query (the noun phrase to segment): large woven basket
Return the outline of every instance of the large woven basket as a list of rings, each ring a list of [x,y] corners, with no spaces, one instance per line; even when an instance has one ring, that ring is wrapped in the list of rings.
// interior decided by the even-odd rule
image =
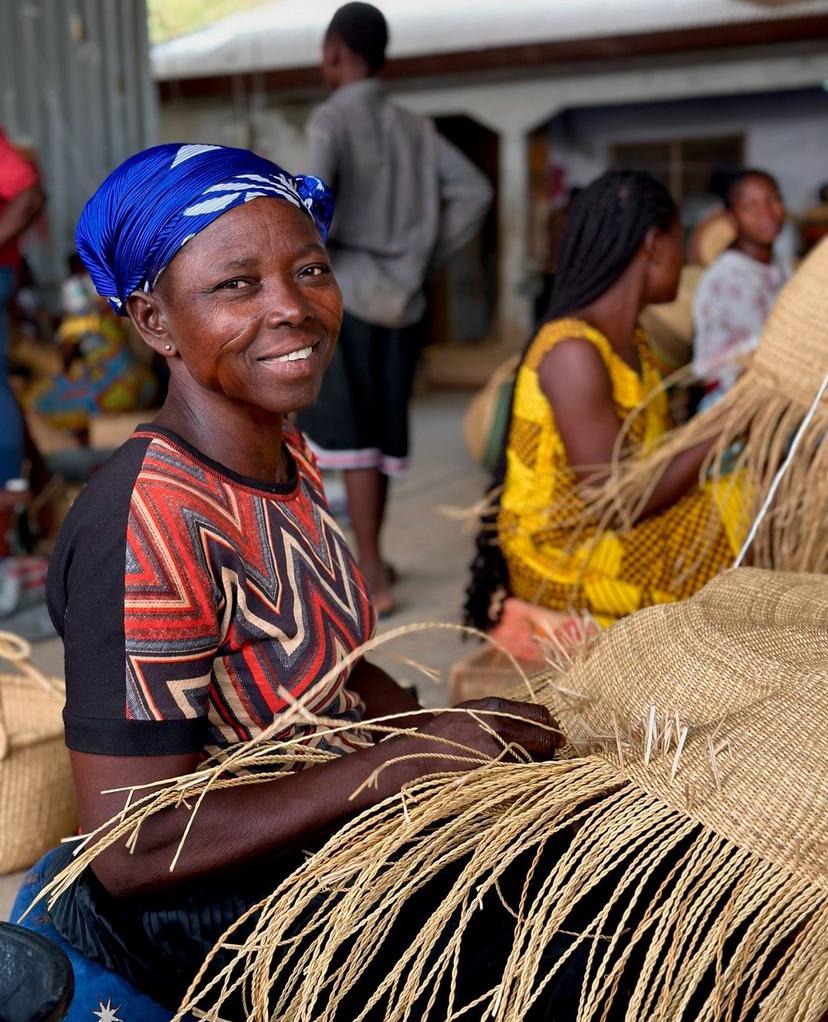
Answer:
[[[10,664],[12,669],[0,670],[0,874],[29,867],[46,851],[77,830],[77,814],[68,756],[63,737],[62,710],[64,699],[63,682],[48,678],[29,663],[30,646],[15,636],[0,631],[0,668]]]

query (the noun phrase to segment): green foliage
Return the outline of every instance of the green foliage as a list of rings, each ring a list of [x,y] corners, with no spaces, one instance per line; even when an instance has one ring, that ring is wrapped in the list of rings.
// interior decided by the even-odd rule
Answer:
[[[260,5],[263,0],[148,0],[149,31],[151,42],[158,43],[183,35],[197,31],[223,18]]]

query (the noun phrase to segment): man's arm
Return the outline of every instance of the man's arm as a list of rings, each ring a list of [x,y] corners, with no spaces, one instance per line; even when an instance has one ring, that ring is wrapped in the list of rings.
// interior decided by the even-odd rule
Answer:
[[[339,155],[336,126],[323,107],[312,114],[307,126],[307,133],[309,150],[307,164],[308,172],[322,179],[335,195],[337,191]]]
[[[434,262],[438,264],[446,260],[470,240],[481,227],[492,201],[493,189],[489,181],[475,165],[438,133],[437,138],[437,156],[440,196],[443,205],[439,235],[435,249]]]

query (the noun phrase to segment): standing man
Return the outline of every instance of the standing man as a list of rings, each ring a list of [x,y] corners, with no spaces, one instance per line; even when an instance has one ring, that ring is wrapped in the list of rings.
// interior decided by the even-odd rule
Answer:
[[[492,187],[480,171],[438,133],[432,123],[390,103],[377,76],[384,64],[389,32],[384,15],[371,4],[353,1],[338,9],[323,40],[322,73],[333,95],[315,111],[309,123],[309,171],[325,179],[336,195],[336,212],[329,240],[332,264],[343,294],[345,314],[336,356],[325,377],[317,405],[300,415],[299,424],[308,433],[322,467],[342,469],[359,560],[378,613],[389,614],[394,608],[389,567],[381,556],[380,537],[390,477],[406,469],[408,450],[408,406],[426,303],[423,286],[431,270],[468,242],[480,228],[492,199]]]
[[[15,290],[19,263],[18,239],[40,213],[44,201],[34,166],[20,156],[0,128],[0,488],[10,479],[19,477],[22,470],[23,450],[23,424],[17,402],[9,386],[6,360],[10,337],[8,314],[8,306]]]

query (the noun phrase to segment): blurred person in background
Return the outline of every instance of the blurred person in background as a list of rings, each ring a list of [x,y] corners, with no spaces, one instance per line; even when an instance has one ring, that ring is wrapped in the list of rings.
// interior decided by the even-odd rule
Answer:
[[[63,281],[61,295],[61,320],[57,332],[62,362],[62,370],[38,381],[29,389],[23,401],[25,406],[43,417],[51,426],[74,433],[83,443],[87,440],[91,419],[99,414],[137,411],[152,408],[158,397],[158,383],[150,367],[136,358],[129,346],[125,330],[106,302],[96,294],[92,281],[76,252],[68,260],[68,275]]]
[[[379,543],[390,477],[405,470],[408,453],[408,407],[426,305],[423,287],[432,269],[466,244],[480,228],[492,199],[492,188],[482,173],[426,120],[389,102],[377,76],[384,64],[389,32],[383,13],[368,3],[348,3],[335,13],[324,38],[322,73],[333,95],[314,112],[309,123],[309,171],[327,181],[336,196],[336,214],[328,241],[333,267],[343,294],[345,314],[335,359],[324,378],[318,403],[299,416],[299,425],[309,436],[322,468],[344,469],[348,506],[360,564],[379,614],[393,611],[392,569],[383,559]]]
[[[646,173],[619,170],[605,172],[575,198],[563,236],[555,285],[545,320],[524,353],[517,373],[506,445],[492,485],[496,506],[483,520],[466,600],[466,622],[486,632],[498,627],[497,639],[509,646],[540,607],[560,615],[588,611],[602,627],[643,607],[686,599],[731,563],[740,546],[741,503],[728,483],[699,485],[699,472],[716,437],[674,457],[629,528],[592,520],[583,488],[604,483],[625,421],[635,411],[623,448],[626,455],[651,448],[672,426],[660,373],[638,322],[643,308],[675,299],[683,260],[683,236],[678,210],[666,187]],[[724,524],[697,552],[714,508]]]
[[[8,308],[16,287],[20,259],[18,240],[42,210],[44,201],[35,167],[15,150],[0,127],[0,486],[20,475],[22,470],[24,439],[22,419],[14,396],[9,385],[7,373],[7,354],[10,338]]]
[[[725,206],[736,233],[735,240],[709,267],[700,280],[693,306],[694,334],[693,366],[697,375],[704,383],[705,395],[700,408],[710,407],[733,386],[741,371],[739,360],[756,346],[763,326],[779,292],[793,273],[789,261],[775,255],[774,244],[785,226],[785,207],[777,181],[764,170],[746,169],[733,176],[725,192]]]

